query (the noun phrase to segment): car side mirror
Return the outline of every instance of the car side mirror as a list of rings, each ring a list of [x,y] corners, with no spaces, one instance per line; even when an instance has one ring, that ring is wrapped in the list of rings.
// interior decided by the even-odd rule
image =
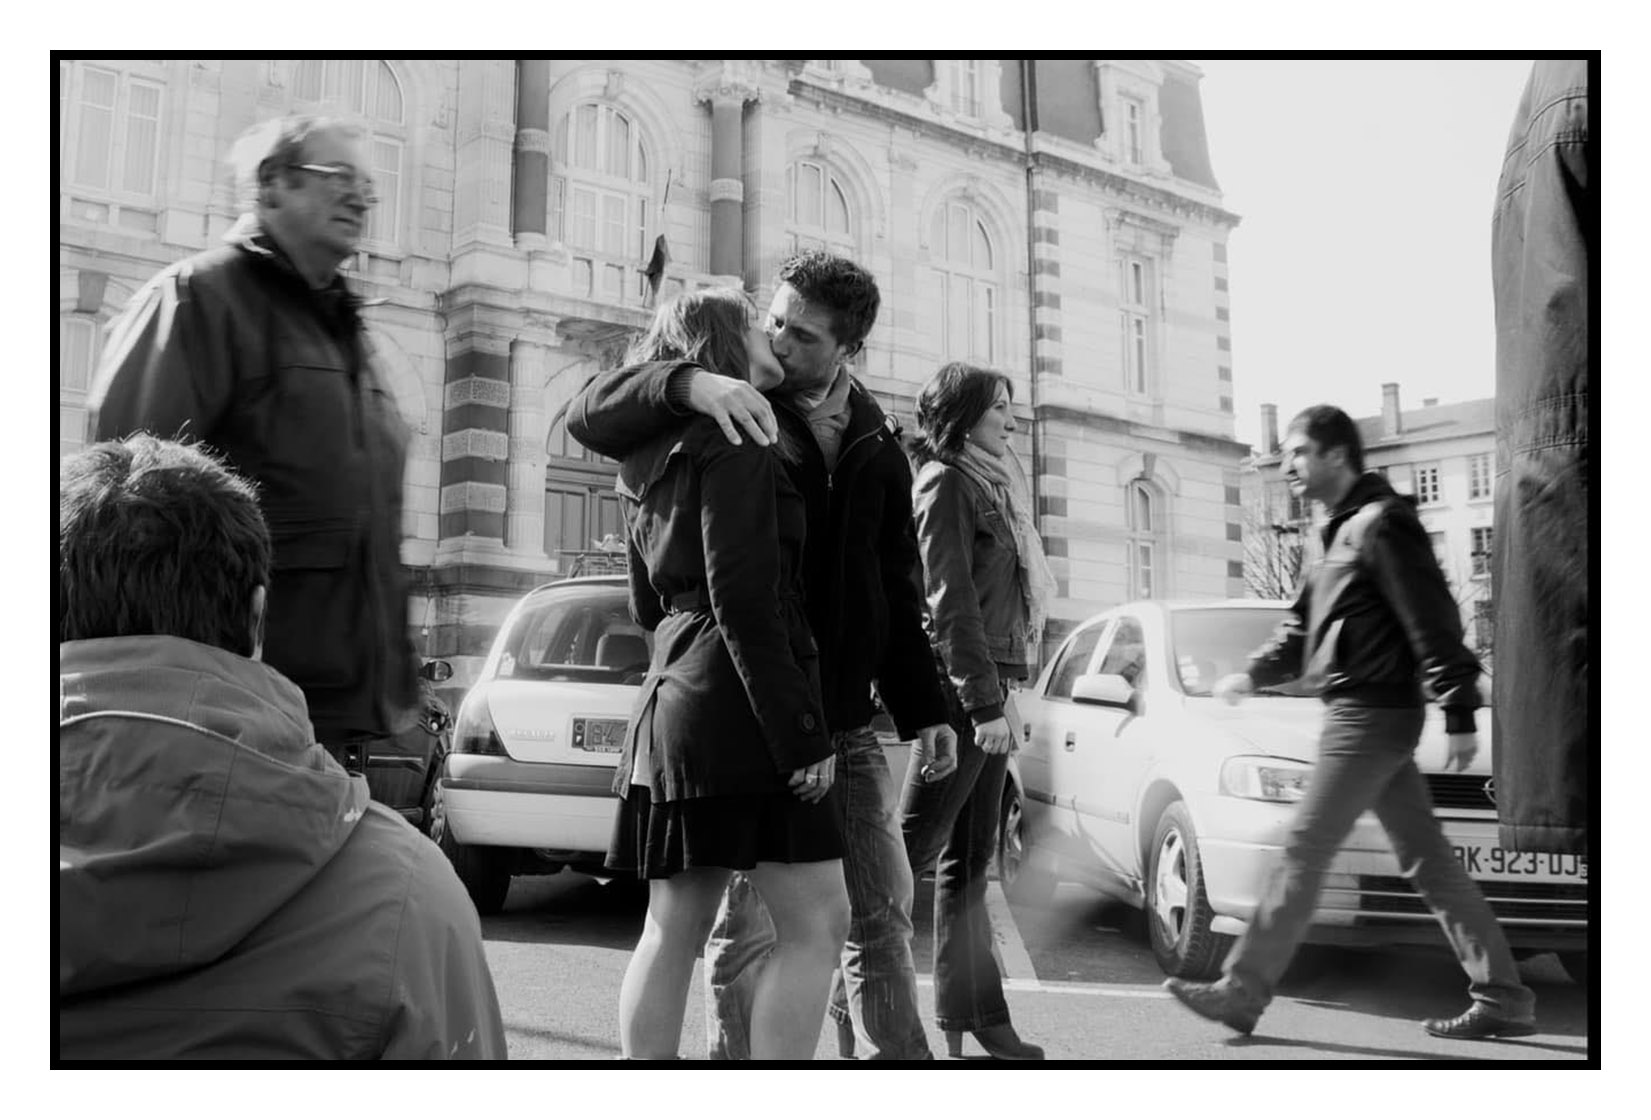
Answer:
[[[425,661],[420,668],[417,674],[423,679],[437,683],[445,681],[452,677],[453,671],[451,664],[445,660],[436,659]]]
[[[1115,674],[1085,674],[1077,677],[1073,687],[1073,699],[1077,702],[1125,709],[1134,712],[1137,706],[1137,692],[1122,676]]]

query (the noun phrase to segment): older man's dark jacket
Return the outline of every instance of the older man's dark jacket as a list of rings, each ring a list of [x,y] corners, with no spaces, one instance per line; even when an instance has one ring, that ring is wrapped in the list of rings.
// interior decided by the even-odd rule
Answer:
[[[1323,531],[1324,555],[1309,571],[1297,600],[1270,642],[1253,654],[1247,670],[1256,686],[1268,686],[1299,678],[1326,699],[1373,707],[1420,707],[1424,702],[1424,688],[1445,712],[1447,733],[1476,731],[1475,709],[1480,705],[1478,661],[1463,643],[1460,613],[1411,500],[1396,493],[1378,473],[1362,474],[1331,515]]]
[[[919,559],[912,517],[910,467],[893,426],[871,395],[856,383],[851,388],[852,419],[843,435],[837,466],[830,472],[805,418],[779,397],[774,400],[776,417],[797,446],[799,461],[786,464],[788,474],[807,504],[808,526],[804,557],[804,584],[808,618],[819,648],[825,717],[832,732],[867,726],[876,715],[872,684],[903,738],[914,738],[920,728],[947,723],[947,705],[922,621],[922,597],[917,581]],[[592,380],[569,405],[567,430],[580,442],[602,454],[620,459],[688,416],[684,389],[693,365],[659,361],[607,372]]]
[[[1495,787],[1502,847],[1526,851],[1587,853],[1598,740],[1593,716],[1590,497],[1596,487],[1589,447],[1591,379],[1590,269],[1598,217],[1589,197],[1592,177],[1587,64],[1584,60],[1537,61],[1512,127],[1493,220],[1493,276],[1497,333],[1495,538],[1493,551]]]
[[[408,433],[388,390],[374,370],[356,299],[336,276],[330,288],[315,292],[255,224],[243,220],[227,244],[167,267],[139,292],[113,327],[89,401],[95,438],[109,440],[143,429],[163,438],[195,439],[222,452],[237,471],[255,482],[275,546],[263,658],[302,688],[319,741],[332,745],[349,736],[387,736],[415,716],[416,664],[406,627],[406,582],[399,555],[403,474]]]

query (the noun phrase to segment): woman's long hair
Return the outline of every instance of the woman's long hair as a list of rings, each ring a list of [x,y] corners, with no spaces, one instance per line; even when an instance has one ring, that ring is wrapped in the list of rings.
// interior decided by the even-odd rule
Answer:
[[[739,288],[724,286],[685,292],[660,306],[646,331],[628,349],[626,364],[654,361],[686,361],[718,374],[750,382],[750,354],[745,340],[755,309],[749,297]],[[795,463],[801,455],[795,441],[782,424],[775,447],[783,461]]]
[[[646,331],[630,347],[625,364],[663,360],[685,360],[715,373],[749,381],[749,356],[745,340],[752,312],[750,301],[742,291],[731,287],[714,287],[683,293],[660,306]]]
[[[950,362],[940,368],[921,389],[915,404],[915,416],[918,432],[912,443],[912,453],[919,465],[934,459],[949,461],[962,452],[968,433],[978,424],[995,402],[1000,385],[1013,397],[1012,385],[1007,376],[996,371],[960,362]]]

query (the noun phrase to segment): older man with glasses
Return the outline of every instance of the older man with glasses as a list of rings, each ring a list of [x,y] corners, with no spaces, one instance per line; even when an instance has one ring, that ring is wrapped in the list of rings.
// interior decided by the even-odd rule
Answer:
[[[199,441],[217,449],[237,471],[255,481],[275,546],[265,660],[302,688],[318,740],[348,767],[361,770],[375,743],[411,726],[417,713],[416,659],[407,631],[407,593],[400,558],[402,482],[408,432],[375,365],[356,298],[337,271],[357,249],[374,197],[364,132],[340,120],[291,116],[255,126],[231,150],[242,216],[219,246],[164,269],[136,295],[111,330],[89,402],[93,438],[106,441],[143,429],[163,438]]]

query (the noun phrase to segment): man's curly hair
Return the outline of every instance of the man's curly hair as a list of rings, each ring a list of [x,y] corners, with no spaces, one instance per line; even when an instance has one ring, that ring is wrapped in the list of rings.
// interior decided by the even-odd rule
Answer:
[[[866,269],[845,257],[815,249],[795,254],[783,264],[778,274],[778,281],[792,285],[808,303],[817,303],[829,311],[832,330],[838,343],[858,346],[863,343],[874,323],[880,306],[880,294],[876,281]]]

